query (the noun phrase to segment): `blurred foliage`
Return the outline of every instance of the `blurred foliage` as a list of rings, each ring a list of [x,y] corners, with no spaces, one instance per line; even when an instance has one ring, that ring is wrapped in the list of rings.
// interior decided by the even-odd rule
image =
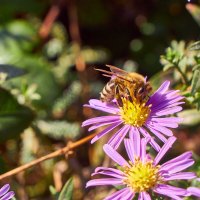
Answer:
[[[72,1],[75,5],[71,5],[66,1],[60,1],[16,0],[7,1],[3,0],[0,7],[0,117],[0,154],[1,173],[65,146],[67,142],[86,136],[86,131],[79,126],[84,119],[97,115],[93,111],[81,107],[91,98],[99,98],[99,93],[108,79],[102,76],[93,69],[97,66],[104,68],[104,64],[112,64],[129,71],[137,71],[148,76],[155,90],[166,79],[171,80],[173,88],[180,89],[186,100],[183,111],[178,114],[183,120],[181,129],[177,135],[181,135],[179,139],[187,138],[193,141],[187,145],[200,155],[200,143],[195,137],[199,136],[200,113],[200,42],[195,40],[199,38],[200,10],[198,5],[192,4],[185,5],[182,1],[135,1],[130,0],[102,1],[98,0],[88,1]],[[106,138],[92,145],[85,145],[68,156],[74,158],[68,161],[63,161],[65,167],[58,165],[57,176],[55,176],[55,167],[60,162],[60,158],[47,161],[27,171],[21,176],[12,181],[17,193],[17,199],[69,199],[75,196],[79,199],[102,199],[111,190],[107,188],[98,188],[91,190],[84,190],[85,182],[90,178],[91,168],[102,164],[107,165],[108,161],[101,150]],[[45,24],[49,30],[47,37],[42,37],[40,33],[40,27]],[[57,19],[52,19],[52,5],[59,7]],[[77,8],[78,16],[78,25],[70,14]],[[199,156],[193,170],[200,175],[199,164]],[[80,31],[78,35],[73,28],[77,26]],[[175,148],[174,154],[181,151]],[[200,184],[192,181],[192,185]],[[197,145],[192,147],[191,143]]]
[[[58,200],[72,200],[73,190],[73,180],[71,177],[66,183],[63,188],[61,192],[60,193]]]
[[[178,41],[172,41],[171,46],[166,49],[166,54],[161,56],[161,62],[163,66],[163,70],[171,74],[171,76],[173,83],[177,88],[181,89],[181,93],[185,96],[185,98],[187,105],[187,110],[183,110],[183,111],[177,114],[184,119],[183,120],[182,124],[187,126],[191,126],[198,125],[200,122],[200,84],[200,56],[198,46],[198,42],[190,43],[186,45],[184,41],[176,42]],[[154,80],[155,82],[155,77]]]

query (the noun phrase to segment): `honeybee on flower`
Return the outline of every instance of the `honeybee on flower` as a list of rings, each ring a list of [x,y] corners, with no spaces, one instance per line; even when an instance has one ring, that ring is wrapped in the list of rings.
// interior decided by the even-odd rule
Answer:
[[[145,137],[150,137],[150,143],[155,150],[158,151],[160,150],[160,146],[157,141],[156,137],[164,143],[166,142],[169,137],[173,136],[173,131],[172,133],[171,128],[178,128],[178,123],[182,120],[175,116],[170,116],[182,110],[182,106],[184,97],[179,94],[179,90],[169,90],[170,81],[166,81],[152,94],[143,93],[142,92],[143,96],[136,95],[134,88],[134,83],[139,88],[138,84],[125,80],[122,85],[127,84],[126,88],[130,94],[126,94],[125,89],[115,93],[114,98],[109,101],[109,102],[96,99],[89,100],[89,104],[85,105],[85,106],[108,113],[110,115],[106,116],[95,117],[87,120],[82,123],[82,126],[92,126],[87,130],[92,131],[100,127],[105,127],[102,131],[95,136],[90,142],[93,143],[105,135],[110,133],[112,135],[108,142],[114,149],[117,149],[128,133],[130,137],[133,135],[139,133]],[[115,84],[120,85],[121,84],[120,80],[127,76],[118,75],[120,74],[117,72],[109,72],[102,70],[100,70],[110,77],[115,79]],[[141,82],[141,86],[142,85],[148,88],[149,83]],[[109,66],[111,70],[115,71],[117,69],[115,67]],[[115,128],[119,127],[118,130],[114,132]],[[138,88],[137,90],[137,95],[139,92]]]
[[[100,69],[95,69],[104,73],[103,75],[111,78],[109,82],[108,82],[100,93],[100,99],[102,102],[106,102],[108,103],[112,101],[114,99],[116,99],[119,106],[123,106],[123,100],[121,99],[125,98],[132,102],[135,99],[142,101],[147,98],[150,93],[152,89],[150,83],[146,81],[146,78],[139,74],[135,72],[127,72],[121,69],[114,66],[108,65],[105,66],[109,67],[110,71],[108,71]]]

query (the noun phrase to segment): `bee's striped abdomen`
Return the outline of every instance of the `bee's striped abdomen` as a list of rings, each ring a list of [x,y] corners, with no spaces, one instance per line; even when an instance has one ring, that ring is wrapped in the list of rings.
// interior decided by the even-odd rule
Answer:
[[[115,82],[116,81],[112,80],[108,82],[103,89],[101,93],[100,91],[100,100],[104,102],[109,102],[113,100],[114,98],[114,92]]]

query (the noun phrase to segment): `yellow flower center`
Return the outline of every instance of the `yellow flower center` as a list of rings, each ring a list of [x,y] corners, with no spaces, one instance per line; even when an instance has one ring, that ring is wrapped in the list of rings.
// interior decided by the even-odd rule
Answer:
[[[127,186],[133,189],[134,192],[140,192],[147,191],[157,185],[158,183],[162,182],[161,179],[161,175],[160,177],[159,170],[160,166],[154,166],[152,162],[153,161],[147,161],[143,163],[140,159],[135,159],[135,161],[134,163],[130,163],[131,167],[126,167],[124,170],[125,175],[126,173],[126,178],[124,181]]]
[[[124,106],[120,107],[120,113],[121,117],[125,124],[128,124],[133,126],[140,127],[145,124],[146,121],[151,111],[150,109],[151,105],[146,106],[146,100],[145,100],[142,102],[141,102],[135,98],[134,97],[133,102],[130,101],[125,98],[122,98],[122,101],[123,105]]]

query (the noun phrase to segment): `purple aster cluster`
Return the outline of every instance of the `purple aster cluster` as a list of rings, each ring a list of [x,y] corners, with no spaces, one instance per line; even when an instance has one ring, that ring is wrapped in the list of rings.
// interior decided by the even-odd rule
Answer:
[[[8,184],[4,185],[4,186],[0,188],[0,200],[9,200],[13,198],[15,194],[13,191],[8,191],[10,190],[10,186],[11,185]]]
[[[103,147],[104,152],[113,161],[114,167],[97,167],[92,175],[94,178],[87,182],[86,187],[111,185],[116,186],[120,189],[105,198],[105,200],[131,200],[135,197],[139,200],[150,200],[154,197],[165,197],[172,199],[180,200],[190,196],[200,197],[200,189],[195,187],[181,188],[172,185],[173,181],[198,179],[194,172],[184,171],[194,164],[192,156],[192,152],[187,152],[165,162],[161,162],[164,156],[172,146],[176,140],[171,129],[177,127],[181,119],[173,115],[181,111],[184,97],[180,95],[178,90],[169,90],[170,82],[166,80],[155,92],[142,102],[137,100],[137,98],[132,98],[132,101],[123,97],[121,99],[121,105],[119,105],[115,99],[108,103],[95,99],[90,100],[86,107],[101,111],[107,114],[106,116],[94,117],[83,122],[82,126],[90,126],[88,130],[92,131],[101,127],[104,129],[92,139],[91,143],[95,142],[108,133],[111,137]],[[117,151],[121,143],[123,143],[127,154],[128,161]],[[148,145],[156,150],[155,156],[152,156],[147,150]]]

